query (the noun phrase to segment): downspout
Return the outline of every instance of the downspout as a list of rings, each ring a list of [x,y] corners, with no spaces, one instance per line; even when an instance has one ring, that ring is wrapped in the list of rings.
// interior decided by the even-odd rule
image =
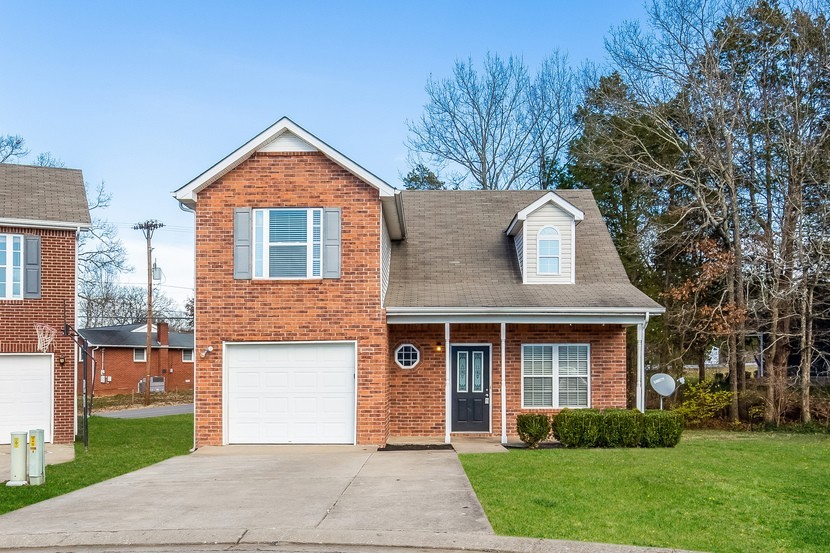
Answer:
[[[74,383],[73,408],[73,437],[78,435],[78,419],[77,415],[78,399],[78,374],[79,354],[80,348],[73,338],[73,379]],[[74,318],[73,322],[76,329],[78,328],[79,298],[77,289],[78,287],[79,273],[78,261],[79,255],[79,246],[81,231],[80,226],[76,226],[76,233],[75,264],[75,274],[73,295],[74,311]],[[65,325],[67,321],[64,318],[64,325],[61,329],[62,333],[66,331]],[[52,415],[52,424],[54,433],[54,412]],[[52,401],[54,405],[54,390]],[[52,438],[54,440],[54,434]]]
[[[507,444],[506,404],[506,375],[505,367],[506,351],[505,347],[506,341],[506,323],[501,323],[501,343],[500,348],[501,358],[501,382],[500,386],[501,398],[501,444]]]
[[[450,445],[451,441],[451,360],[450,327],[450,322],[445,323],[445,361],[446,365],[445,390],[445,443]]]
[[[197,394],[197,366],[198,362],[196,352],[196,331],[197,327],[196,323],[195,292],[195,278],[196,274],[195,259],[196,238],[195,223],[195,217],[196,211],[179,202],[179,208],[183,211],[194,215],[194,240],[193,244],[194,248],[194,297],[193,348],[193,391],[194,395],[193,418],[193,446],[190,450],[191,453],[197,450],[196,437],[196,421],[197,419],[196,414],[197,404],[196,400]]]

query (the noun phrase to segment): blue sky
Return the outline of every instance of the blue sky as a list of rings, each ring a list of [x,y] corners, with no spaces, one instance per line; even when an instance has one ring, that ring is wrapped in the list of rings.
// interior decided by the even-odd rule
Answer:
[[[136,270],[122,280],[142,284],[145,267],[143,237],[129,226],[151,217],[168,224],[154,238],[155,254],[166,275],[163,290],[181,301],[192,293],[192,215],[181,212],[169,194],[285,114],[392,185],[399,185],[399,175],[407,171],[406,122],[419,116],[427,99],[423,88],[429,76],[445,77],[458,57],[481,61],[487,52],[521,55],[532,70],[556,48],[569,53],[572,62],[604,62],[603,39],[611,26],[644,17],[642,1],[452,2],[124,2],[49,2],[0,0],[0,33],[4,54],[0,91],[0,134],[23,135],[33,154],[49,151],[70,167],[82,169],[88,183],[105,182],[114,199],[104,216],[117,224]]]

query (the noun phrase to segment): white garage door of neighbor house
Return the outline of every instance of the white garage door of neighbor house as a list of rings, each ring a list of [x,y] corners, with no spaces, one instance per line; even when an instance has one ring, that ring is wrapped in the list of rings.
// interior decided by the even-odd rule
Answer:
[[[45,432],[45,441],[52,442],[53,360],[50,354],[0,354],[0,444],[9,444],[11,440],[10,433],[42,428]]]
[[[354,444],[355,420],[355,343],[319,342],[315,343],[243,344],[228,344],[226,348],[227,440],[233,444],[266,444],[293,443]]]

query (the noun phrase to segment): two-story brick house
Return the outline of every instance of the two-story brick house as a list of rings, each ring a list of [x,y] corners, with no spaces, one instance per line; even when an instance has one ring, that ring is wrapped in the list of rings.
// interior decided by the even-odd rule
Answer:
[[[82,175],[80,170],[0,164],[0,444],[10,442],[10,432],[44,428],[46,442],[69,443],[74,442],[75,420],[75,348],[72,339],[62,334],[64,320],[75,324],[76,275],[78,235],[90,227],[90,218]],[[40,351],[35,327],[39,322],[59,331],[47,352]]]
[[[649,318],[664,309],[630,284],[589,191],[399,191],[285,117],[175,192],[177,200],[196,213],[196,445],[240,443],[335,443],[384,444],[391,438],[452,440],[453,435],[473,433],[506,439],[515,433],[515,414],[534,411],[553,413],[564,407],[625,407],[625,328],[637,324],[640,338],[638,405],[643,406],[643,334]]]

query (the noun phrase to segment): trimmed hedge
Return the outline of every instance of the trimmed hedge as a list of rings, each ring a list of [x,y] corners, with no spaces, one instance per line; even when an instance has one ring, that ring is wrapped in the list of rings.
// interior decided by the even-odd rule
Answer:
[[[602,433],[601,445],[604,447],[636,447],[640,445],[643,434],[643,413],[635,410],[607,410],[603,412]]]
[[[566,447],[579,447],[583,448],[602,447],[673,447],[679,442],[683,427],[683,417],[677,413],[669,411],[650,411],[645,414],[635,410],[614,410],[600,411],[593,409],[565,409],[553,418],[553,436]]]
[[[533,413],[526,413],[517,415],[517,431],[521,440],[531,449],[538,447],[539,442],[544,440],[551,434],[551,421],[549,416],[545,414]]]
[[[566,447],[600,447],[601,441],[602,414],[598,410],[588,409],[580,409],[576,410],[564,409],[554,417],[553,426],[554,437]]]
[[[684,419],[682,415],[674,411],[664,411],[654,410],[645,412],[643,420],[643,429],[641,445],[648,448],[659,447],[674,447],[679,443],[684,425]]]

